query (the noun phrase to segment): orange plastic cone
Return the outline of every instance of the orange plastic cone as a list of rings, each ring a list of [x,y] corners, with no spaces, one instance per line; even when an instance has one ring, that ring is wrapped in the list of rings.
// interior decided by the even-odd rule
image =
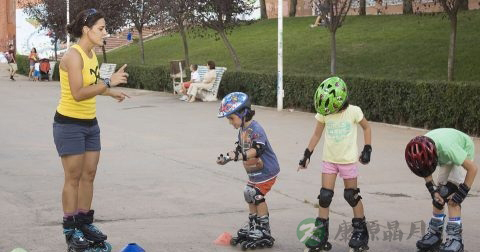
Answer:
[[[223,232],[214,242],[214,244],[219,245],[230,245],[230,242],[232,238],[232,235],[230,233],[226,232]]]

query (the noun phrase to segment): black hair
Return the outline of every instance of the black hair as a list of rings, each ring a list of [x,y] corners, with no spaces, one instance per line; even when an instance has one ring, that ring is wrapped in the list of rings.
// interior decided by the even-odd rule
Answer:
[[[209,69],[215,69],[215,62],[211,60],[207,62],[207,63],[209,67]]]
[[[105,18],[105,16],[103,12],[99,10],[93,9],[88,9],[79,13],[76,17],[66,28],[67,28],[67,32],[76,38],[80,38],[82,36],[83,32],[83,27],[86,26],[90,28],[100,19]]]
[[[246,114],[244,118],[245,118],[245,122],[247,122],[251,120],[252,120],[252,119],[255,114],[255,110],[253,110],[249,107],[246,107],[245,110],[246,110]]]
[[[347,108],[348,108],[349,104],[348,98],[343,104],[340,110],[338,111],[341,111]]]
[[[198,66],[199,65],[195,64],[190,65],[192,66],[193,70],[195,70],[195,72],[198,68]]]
[[[37,52],[37,51],[35,47],[33,47],[32,49],[36,54]]]

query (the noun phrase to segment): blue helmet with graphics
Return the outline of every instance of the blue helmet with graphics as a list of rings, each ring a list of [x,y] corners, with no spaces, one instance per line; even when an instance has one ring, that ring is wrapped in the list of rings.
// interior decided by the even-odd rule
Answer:
[[[236,114],[238,116],[243,119],[243,118],[246,114],[247,110],[243,110],[246,108],[250,109],[251,103],[249,98],[248,95],[242,92],[232,92],[227,95],[222,99],[217,117],[220,118],[226,117],[232,114]]]

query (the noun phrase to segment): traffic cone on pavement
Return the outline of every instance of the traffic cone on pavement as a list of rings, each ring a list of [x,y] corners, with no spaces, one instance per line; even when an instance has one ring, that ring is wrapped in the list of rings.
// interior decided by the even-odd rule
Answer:
[[[131,243],[129,244],[123,248],[120,252],[145,252],[145,250],[135,243]]]
[[[227,232],[223,232],[214,242],[214,244],[219,245],[230,245],[230,242],[232,238],[231,234]]]

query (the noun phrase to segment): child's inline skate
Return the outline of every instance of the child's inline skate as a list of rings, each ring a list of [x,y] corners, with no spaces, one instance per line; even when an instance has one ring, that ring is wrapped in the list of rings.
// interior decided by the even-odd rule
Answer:
[[[444,221],[443,219],[432,218],[430,221],[428,231],[422,238],[423,239],[418,240],[416,244],[418,252],[438,252],[440,246],[442,242],[442,235],[443,231]]]
[[[237,246],[235,245],[240,244],[243,242],[247,240],[248,233],[252,230],[253,230],[256,224],[256,218],[257,218],[256,214],[249,214],[249,220],[242,228],[237,231],[237,236],[232,237],[230,244],[233,246]]]
[[[361,218],[354,218],[352,219],[352,223],[353,229],[351,238],[349,242],[350,252],[359,252],[366,251],[370,248],[368,246],[369,236],[367,227],[365,217]]]
[[[329,232],[329,219],[317,218],[315,222],[315,227],[313,231],[311,236],[309,237],[305,243],[305,244],[307,248],[303,251],[306,252],[314,252],[327,251],[331,250],[332,246],[330,242],[328,242]]]
[[[447,225],[446,229],[447,237],[445,243],[443,243],[440,247],[440,252],[463,252],[464,250],[464,245],[462,239],[462,225],[457,223],[449,222]]]
[[[269,216],[263,216],[261,217],[257,217],[256,224],[252,230],[248,234],[245,241],[241,242],[242,250],[261,248],[266,247],[270,248],[273,246],[275,239],[271,235],[269,223]]]

